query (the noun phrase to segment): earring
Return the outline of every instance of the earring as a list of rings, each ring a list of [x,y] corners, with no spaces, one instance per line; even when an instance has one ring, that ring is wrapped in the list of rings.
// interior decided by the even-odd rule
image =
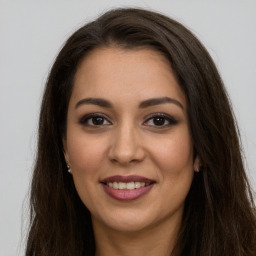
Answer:
[[[69,165],[67,165],[68,172],[71,173],[71,169]]]

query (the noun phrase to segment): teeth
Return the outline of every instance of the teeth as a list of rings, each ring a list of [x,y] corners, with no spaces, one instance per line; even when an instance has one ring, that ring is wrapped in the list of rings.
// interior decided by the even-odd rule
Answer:
[[[137,189],[141,187],[144,187],[150,184],[148,182],[147,184],[144,182],[127,182],[129,183],[121,182],[110,182],[106,184],[108,185],[108,186],[113,188],[116,189],[123,190],[127,189],[130,190]]]
[[[113,188],[118,189],[118,187],[119,187],[117,182],[114,182],[113,184]]]
[[[133,182],[128,182],[130,183],[126,183],[126,188],[130,190],[135,189],[135,183]]]
[[[145,183],[143,182],[135,182],[134,185],[136,189],[140,187],[145,186]]]
[[[126,183],[120,182],[118,184],[118,188],[121,189],[126,189]]]

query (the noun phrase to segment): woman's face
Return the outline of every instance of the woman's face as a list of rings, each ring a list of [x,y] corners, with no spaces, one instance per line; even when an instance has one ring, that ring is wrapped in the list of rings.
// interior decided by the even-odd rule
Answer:
[[[167,60],[159,53],[150,49],[126,50],[114,47],[95,49],[81,62],[75,77],[73,90],[68,108],[67,129],[66,139],[63,139],[67,164],[71,166],[71,171],[78,194],[91,213],[94,228],[103,227],[121,231],[129,231],[146,230],[161,224],[167,225],[180,222],[182,217],[184,202],[190,188],[193,177],[193,169],[197,168],[193,160],[193,146],[188,123],[186,97],[178,84]]]

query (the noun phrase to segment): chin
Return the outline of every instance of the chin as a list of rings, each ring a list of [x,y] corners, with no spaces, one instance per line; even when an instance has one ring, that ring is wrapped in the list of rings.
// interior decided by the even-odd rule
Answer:
[[[92,219],[94,226],[97,225],[101,224],[102,227],[120,232],[136,232],[146,230],[151,228],[160,221],[159,216],[155,216],[155,214],[150,213],[146,213],[145,210],[142,212],[134,211],[129,209],[125,209],[127,210],[116,211],[108,216],[106,215],[100,217],[102,218],[99,218],[95,219],[92,214]]]

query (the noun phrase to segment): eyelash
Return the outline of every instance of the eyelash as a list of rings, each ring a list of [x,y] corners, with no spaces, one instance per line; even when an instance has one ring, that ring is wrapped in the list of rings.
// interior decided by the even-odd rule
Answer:
[[[153,126],[160,129],[163,128],[168,127],[174,125],[178,124],[177,123],[177,120],[170,116],[166,114],[162,113],[155,113],[153,114],[149,117],[147,119],[144,123],[145,125],[145,123],[150,121],[151,119],[153,123],[154,118],[162,118],[164,119],[164,123],[168,122],[168,124],[157,126],[159,125],[151,125]]]
[[[104,115],[100,113],[92,113],[94,114],[90,114],[83,117],[81,119],[79,122],[81,125],[93,127],[101,127],[107,125],[111,125],[111,123],[105,115]],[[144,124],[150,121],[151,119],[153,123],[155,118],[161,118],[165,119],[161,121],[164,121],[164,125],[159,125],[159,126],[155,124],[151,125],[147,125],[147,123],[146,126],[153,126],[159,129],[171,126],[177,124],[177,120],[172,117],[166,114],[162,113],[155,113],[150,116],[147,119],[143,124]],[[99,125],[91,123],[90,125],[89,122],[90,120],[92,123],[93,118],[102,118],[103,120],[103,124],[99,124]],[[109,122],[107,123],[109,124],[104,124],[105,121]],[[165,124],[167,120],[168,124]]]
[[[99,117],[103,119],[105,120],[103,121],[107,120],[109,124],[107,125],[111,124],[105,116],[99,113],[95,113],[87,115],[83,117],[82,117],[79,123],[85,126],[91,126],[98,127],[96,126],[101,126],[103,125],[88,124],[88,123],[90,119],[93,120],[91,119]]]

